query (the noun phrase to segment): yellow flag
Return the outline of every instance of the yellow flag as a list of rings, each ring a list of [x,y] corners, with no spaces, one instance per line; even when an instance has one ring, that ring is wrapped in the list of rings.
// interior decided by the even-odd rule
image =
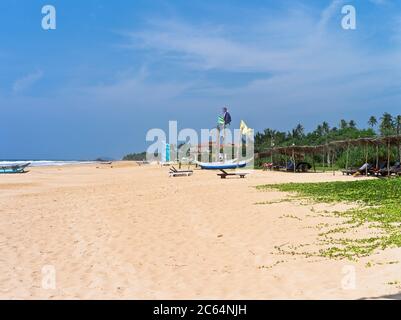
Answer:
[[[241,134],[246,135],[250,134],[252,131],[252,129],[248,128],[248,127],[242,119],[240,125],[240,130]]]

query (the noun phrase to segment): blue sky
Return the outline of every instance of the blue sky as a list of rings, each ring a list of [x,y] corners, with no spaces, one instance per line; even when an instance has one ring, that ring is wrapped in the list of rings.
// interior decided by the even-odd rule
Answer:
[[[335,126],[341,118],[356,120],[363,127],[371,114],[379,116],[385,111],[395,114],[401,114],[401,2],[393,0],[365,0],[353,1],[331,0],[193,0],[189,1],[135,0],[88,0],[82,1],[50,0],[46,1],[2,0],[0,6],[0,108],[2,120],[0,128],[0,159],[90,159],[102,156],[118,158],[129,152],[146,150],[145,133],[152,128],[167,128],[169,120],[178,120],[179,128],[212,128],[223,105],[229,106],[235,124],[243,119],[257,131],[268,127],[287,131],[300,122],[309,130],[325,119]],[[45,31],[41,28],[41,7],[46,4],[55,5],[57,12],[57,30]],[[348,31],[341,29],[341,9],[344,4],[353,4],[357,11],[357,30]]]

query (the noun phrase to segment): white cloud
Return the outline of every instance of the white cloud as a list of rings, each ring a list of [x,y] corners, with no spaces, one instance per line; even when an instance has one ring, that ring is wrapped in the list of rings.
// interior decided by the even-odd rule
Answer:
[[[153,107],[159,105],[164,102],[173,99],[181,94],[192,85],[191,83],[169,82],[150,82],[147,68],[143,67],[136,73],[129,72],[125,72],[118,77],[118,79],[110,83],[105,84],[105,83],[83,88],[79,91],[85,96],[105,104],[114,106],[112,108],[124,107],[129,106],[133,108],[140,108],[145,109],[151,106]]]
[[[380,48],[371,43],[367,32],[361,28],[351,32],[342,29],[340,24],[342,0],[334,0],[321,13],[310,7],[296,6],[285,12],[273,12],[268,16],[256,16],[252,23],[247,25],[241,24],[241,28],[234,31],[232,26],[208,23],[204,24],[174,20],[152,20],[146,28],[128,33],[129,41],[125,46],[136,52],[143,51],[149,57],[171,69],[174,81],[162,83],[151,81],[154,70],[150,68],[145,80],[135,77],[124,79],[111,85],[100,86],[95,89],[101,97],[117,97],[140,102],[157,100],[162,105],[171,105],[171,99],[178,103],[189,102],[194,106],[201,100],[204,105],[220,102],[244,107],[246,111],[255,122],[262,121],[260,116],[269,106],[269,115],[273,118],[278,115],[292,116],[293,110],[302,109],[304,114],[316,114],[320,112],[366,112],[370,109],[376,111],[386,107],[401,96],[401,66],[398,62],[401,57],[401,51],[395,48]],[[231,84],[229,79],[216,84],[209,78],[210,71],[215,71],[231,75],[234,79],[242,73],[259,74],[239,84]],[[196,78],[190,83],[175,75],[175,70],[191,75],[194,71],[204,76]],[[157,97],[151,94],[157,93]]]
[[[31,87],[38,81],[43,77],[43,72],[40,70],[38,70],[34,72],[26,75],[16,80],[13,85],[12,89],[13,93],[19,93],[24,91]]]
[[[336,15],[334,14],[338,14],[341,10],[339,10],[340,6],[344,4],[346,0],[333,0],[328,7],[327,7],[322,11],[319,23],[318,24],[318,30],[319,32],[323,32],[326,27],[326,26],[331,19]]]

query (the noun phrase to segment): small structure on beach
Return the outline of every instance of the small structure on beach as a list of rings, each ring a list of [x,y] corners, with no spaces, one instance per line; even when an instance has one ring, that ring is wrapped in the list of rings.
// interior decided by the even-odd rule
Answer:
[[[363,147],[364,153],[364,157],[363,161],[367,164],[370,154],[369,152],[373,147],[375,155],[375,165],[378,170],[379,168],[379,150],[381,146],[386,148],[387,161],[386,163],[387,175],[390,176],[391,171],[391,167],[390,163],[391,159],[391,150],[395,145],[400,151],[401,141],[401,135],[391,135],[393,136],[373,137],[365,137],[361,138],[337,141],[332,141],[324,144],[313,146],[299,146],[293,145],[289,146],[273,147],[266,150],[255,155],[255,158],[271,157],[272,167],[274,169],[274,155],[282,155],[294,162],[294,173],[296,170],[296,163],[306,155],[310,155],[312,159],[314,171],[316,171],[315,162],[315,155],[319,154],[323,154],[323,161],[326,153],[330,157],[330,161],[333,171],[334,169],[335,154],[341,149],[346,152],[346,160],[345,169],[349,170],[349,155],[351,147]],[[369,168],[366,165],[366,175]],[[401,163],[401,158],[397,160]]]

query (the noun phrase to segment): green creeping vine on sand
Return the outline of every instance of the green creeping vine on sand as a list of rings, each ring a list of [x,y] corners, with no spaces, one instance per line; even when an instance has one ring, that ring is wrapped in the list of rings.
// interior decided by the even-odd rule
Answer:
[[[346,218],[345,228],[337,228],[321,234],[323,244],[326,244],[325,248],[320,250],[316,255],[334,258],[343,258],[354,259],[370,255],[376,250],[383,249],[390,247],[401,247],[401,179],[393,178],[395,179],[381,179],[346,182],[304,183],[296,183],[264,185],[256,187],[260,190],[277,189],[284,192],[295,192],[298,199],[310,199],[316,202],[326,203],[343,202],[357,204],[359,207],[343,212],[336,212],[335,215]],[[333,238],[332,236],[336,234],[344,234],[351,229],[366,226],[377,229],[380,232],[372,237],[363,239]],[[296,251],[291,254],[299,254]],[[310,252],[304,254],[310,256]]]

